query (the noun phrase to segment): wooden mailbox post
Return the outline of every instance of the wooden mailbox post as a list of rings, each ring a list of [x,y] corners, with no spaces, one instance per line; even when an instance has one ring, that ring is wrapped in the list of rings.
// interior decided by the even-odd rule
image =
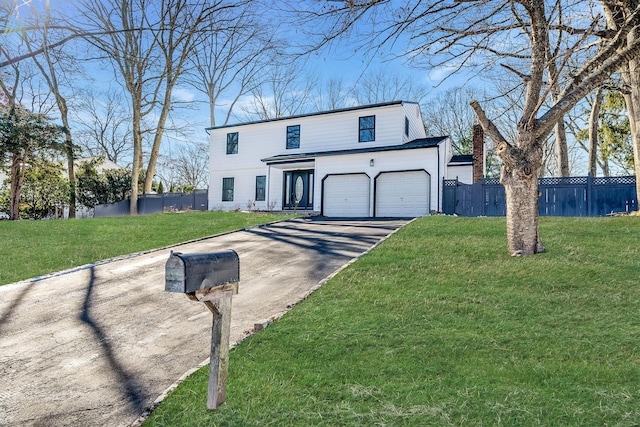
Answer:
[[[201,253],[187,254],[172,252],[166,264],[165,271],[165,290],[169,292],[177,292],[186,294],[192,300],[203,302],[213,314],[213,319],[210,361],[210,372],[207,405],[208,409],[215,409],[226,400],[226,387],[228,368],[228,360],[232,295],[238,293],[239,279],[239,259],[237,253],[232,250],[210,253]]]

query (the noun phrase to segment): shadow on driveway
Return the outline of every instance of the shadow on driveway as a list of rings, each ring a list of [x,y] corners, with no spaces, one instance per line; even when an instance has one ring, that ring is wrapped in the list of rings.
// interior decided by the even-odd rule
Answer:
[[[96,280],[95,266],[91,266],[90,271],[90,278],[87,286],[85,299],[80,316],[80,320],[91,328],[94,335],[111,370],[116,375],[118,384],[120,385],[120,391],[125,400],[129,402],[132,411],[142,413],[145,408],[145,403],[149,398],[143,385],[138,382],[135,377],[126,371],[123,366],[117,359],[111,346],[107,335],[97,321],[93,319],[91,314],[92,302],[92,298]]]

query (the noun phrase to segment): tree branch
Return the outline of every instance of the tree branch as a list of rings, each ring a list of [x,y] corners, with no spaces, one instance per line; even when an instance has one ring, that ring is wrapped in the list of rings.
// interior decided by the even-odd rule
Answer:
[[[551,131],[556,122],[576,104],[580,99],[607,79],[613,73],[626,63],[635,58],[640,54],[640,37],[634,43],[610,56],[606,55],[611,53],[608,49],[600,52],[594,57],[594,61],[599,60],[601,65],[598,67],[591,68],[592,72],[586,77],[582,72],[577,76],[573,77],[572,81],[563,91],[560,95],[558,100],[544,115],[537,120],[536,137],[540,137]]]
[[[497,145],[502,143],[510,145],[492,121],[488,119],[484,111],[477,100],[473,100],[469,103],[475,113],[479,123],[482,127],[484,131]]]
[[[528,82],[531,78],[531,76],[523,73],[508,65],[503,63],[498,64],[508,70],[514,73],[519,77],[526,82]]]

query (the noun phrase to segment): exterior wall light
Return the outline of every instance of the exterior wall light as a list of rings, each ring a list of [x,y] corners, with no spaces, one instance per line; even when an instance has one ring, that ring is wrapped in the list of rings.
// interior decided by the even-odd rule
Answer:
[[[370,162],[369,163],[372,168],[374,165],[374,159],[370,159]]]

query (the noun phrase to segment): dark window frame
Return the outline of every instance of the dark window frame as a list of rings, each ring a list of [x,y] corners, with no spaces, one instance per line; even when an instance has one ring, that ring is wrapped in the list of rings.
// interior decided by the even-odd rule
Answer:
[[[230,133],[227,133],[226,152],[226,154],[237,154],[238,152],[239,137],[238,132],[234,132]]]
[[[410,128],[410,123],[408,117],[405,117],[405,134],[408,138],[409,134]]]
[[[233,177],[225,177],[222,181],[222,202],[230,202],[234,201],[234,189],[235,183]],[[230,186],[228,185],[230,182]]]
[[[256,201],[266,201],[266,175],[260,175],[256,177],[255,200]]]
[[[365,116],[359,117],[359,142],[368,142],[375,141],[375,129],[376,115],[371,115],[369,116]]]
[[[300,148],[300,125],[293,125],[287,126],[286,143],[286,149],[295,149]]]

